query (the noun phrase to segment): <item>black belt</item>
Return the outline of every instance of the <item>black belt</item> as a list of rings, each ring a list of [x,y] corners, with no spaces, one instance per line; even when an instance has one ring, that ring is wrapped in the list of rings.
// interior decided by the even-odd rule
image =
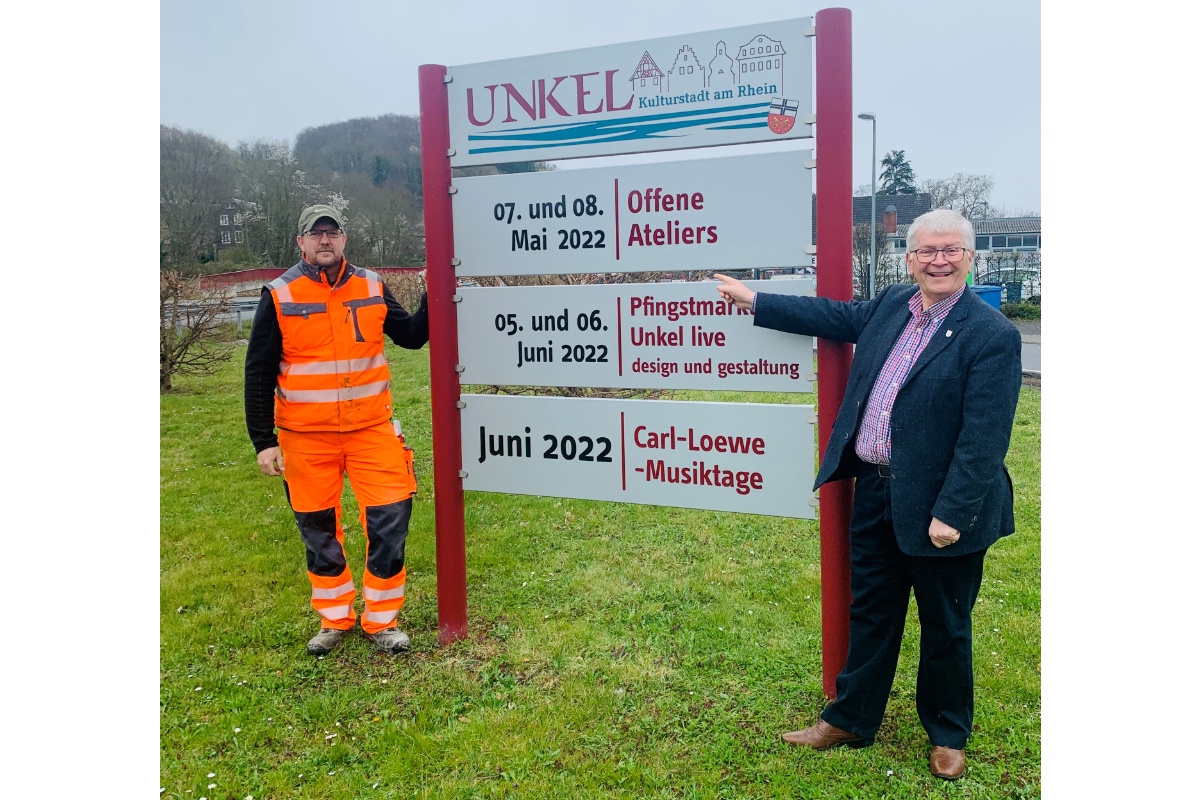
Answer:
[[[868,462],[863,462],[863,469],[869,474],[876,474],[879,478],[890,479],[893,475],[890,464],[876,464]]]

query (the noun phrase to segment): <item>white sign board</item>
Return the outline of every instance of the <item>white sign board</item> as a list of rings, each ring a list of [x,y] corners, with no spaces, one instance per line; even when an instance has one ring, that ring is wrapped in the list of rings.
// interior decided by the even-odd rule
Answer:
[[[462,395],[465,407],[461,410],[463,489],[728,511],[813,519],[817,516],[811,489],[815,476],[813,406],[537,397],[502,395]]]
[[[812,150],[667,162],[644,165],[460,178],[453,182],[454,248],[457,276],[595,273],[780,267],[806,265],[812,257],[804,251],[812,237],[812,171],[804,166]]]
[[[449,67],[448,93],[452,167],[520,161],[549,160],[811,137],[812,79],[812,17],[513,59]]]
[[[719,298],[715,281],[683,283],[604,284],[583,286],[463,287],[457,315],[462,383],[480,385],[665,388],[798,392],[812,392],[813,338],[753,327],[753,317]],[[782,294],[814,296],[815,279],[745,282],[754,290]]]

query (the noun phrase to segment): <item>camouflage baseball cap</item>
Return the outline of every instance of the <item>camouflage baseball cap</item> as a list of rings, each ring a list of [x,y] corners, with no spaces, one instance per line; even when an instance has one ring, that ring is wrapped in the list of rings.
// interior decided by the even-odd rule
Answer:
[[[299,217],[298,235],[302,235],[307,232],[323,217],[327,217],[333,220],[339,228],[344,228],[344,224],[340,214],[331,206],[323,204],[319,204],[304,208]]]

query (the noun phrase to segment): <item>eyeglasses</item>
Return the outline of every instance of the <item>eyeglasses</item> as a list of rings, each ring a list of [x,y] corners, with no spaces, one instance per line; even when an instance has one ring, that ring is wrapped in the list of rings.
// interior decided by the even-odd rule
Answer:
[[[912,252],[920,263],[930,263],[934,261],[938,252],[943,253],[947,261],[952,263],[956,263],[962,259],[967,251],[966,249],[958,246],[952,246],[944,248],[920,248]]]
[[[320,241],[322,237],[327,236],[332,240],[338,239],[343,235],[343,231],[338,228],[333,230],[311,230],[303,234],[304,237],[313,241]]]

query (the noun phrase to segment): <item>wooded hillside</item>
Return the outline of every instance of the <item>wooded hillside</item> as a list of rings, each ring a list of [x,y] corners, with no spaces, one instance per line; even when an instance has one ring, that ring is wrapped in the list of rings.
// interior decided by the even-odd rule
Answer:
[[[235,149],[206,135],[164,126],[160,127],[160,266],[188,274],[222,272],[261,266],[287,267],[298,259],[295,224],[303,206],[326,202],[344,213],[348,235],[346,256],[360,266],[418,266],[424,264],[424,244],[419,119],[414,116],[388,115],[356,119],[303,130],[293,144],[281,141],[242,142]],[[548,168],[541,161],[503,165],[503,172],[526,172]],[[494,174],[501,170],[490,166],[457,170],[455,175]],[[224,214],[228,225],[219,224]],[[231,239],[222,243],[223,232]]]

